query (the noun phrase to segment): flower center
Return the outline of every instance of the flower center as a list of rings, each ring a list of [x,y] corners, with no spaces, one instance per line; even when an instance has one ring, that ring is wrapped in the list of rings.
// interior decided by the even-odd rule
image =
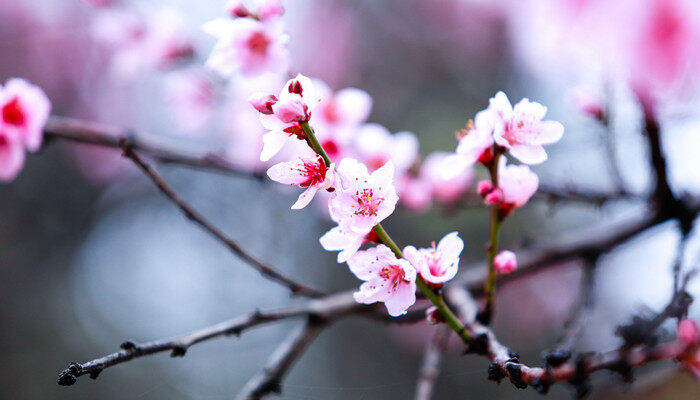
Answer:
[[[247,44],[251,52],[259,55],[263,55],[267,53],[267,50],[271,42],[266,34],[262,32],[254,32],[250,37]]]
[[[301,167],[300,172],[305,175],[307,179],[299,185],[302,187],[307,187],[320,184],[325,181],[326,175],[328,168],[320,157],[314,162],[304,161],[303,167]]]
[[[379,206],[384,199],[383,197],[378,197],[374,195],[372,188],[364,188],[356,192],[357,203],[356,211],[353,213],[357,215],[370,216],[376,216]]]
[[[3,121],[9,124],[20,126],[25,123],[26,117],[23,109],[17,97],[15,97],[3,107],[2,112],[2,117]]]
[[[397,265],[390,265],[381,269],[379,274],[382,278],[391,282],[392,286],[392,290],[396,290],[397,286],[402,282],[405,281],[405,274],[404,269]]]

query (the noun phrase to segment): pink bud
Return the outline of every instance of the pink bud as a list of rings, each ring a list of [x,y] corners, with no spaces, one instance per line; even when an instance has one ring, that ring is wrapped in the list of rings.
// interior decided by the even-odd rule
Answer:
[[[264,21],[284,14],[285,10],[280,1],[281,0],[265,0],[259,6],[258,11],[260,19]]]
[[[497,188],[490,191],[484,198],[484,200],[485,204],[490,205],[494,205],[498,204],[502,201],[503,197],[503,194],[501,190]]]
[[[602,100],[597,96],[583,88],[573,93],[573,99],[576,106],[581,112],[595,119],[602,120],[604,116],[605,112]]]
[[[253,94],[248,98],[248,102],[258,111],[263,114],[270,115],[268,114],[273,114],[272,106],[279,100],[275,96],[270,94],[266,94],[258,92]]]
[[[227,9],[229,13],[232,17],[247,17],[251,15],[250,11],[249,11],[241,1],[232,1],[227,5]]]
[[[477,191],[478,193],[482,198],[487,196],[494,188],[494,187],[491,181],[486,180],[482,180],[477,183]]]
[[[509,274],[517,269],[517,261],[516,256],[512,251],[504,250],[497,254],[494,260],[494,267],[497,273],[503,275]]]
[[[284,98],[277,101],[272,107],[274,113],[278,118],[281,121],[285,123],[298,122],[306,121],[309,117],[307,113],[308,108],[300,96],[296,95],[289,96],[284,96]]]
[[[700,330],[697,325],[693,320],[687,319],[683,319],[678,323],[677,328],[677,334],[678,338],[684,342],[689,345],[695,344],[700,338]]]
[[[430,306],[426,311],[426,322],[430,325],[436,325],[444,321],[444,319],[442,315],[439,311],[436,306]]]
[[[303,95],[303,88],[301,84],[298,80],[293,80],[293,81],[289,83],[288,90],[291,93],[295,93],[301,95]]]

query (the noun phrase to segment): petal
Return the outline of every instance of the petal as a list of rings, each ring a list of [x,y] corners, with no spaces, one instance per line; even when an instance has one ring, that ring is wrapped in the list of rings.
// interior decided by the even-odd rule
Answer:
[[[279,152],[287,140],[288,134],[282,131],[271,131],[263,135],[263,148],[260,157],[260,161],[268,161],[275,155]]]
[[[488,109],[492,110],[496,115],[502,118],[509,118],[513,111],[511,104],[506,95],[503,91],[499,91],[494,97],[489,100],[489,105]]]
[[[403,254],[405,259],[421,274],[428,269],[427,263],[425,258],[421,252],[413,246],[408,246],[403,249]]]
[[[350,229],[355,232],[359,234],[365,234],[369,233],[377,222],[377,218],[372,216],[358,215],[354,215],[350,221]]]
[[[394,164],[390,159],[386,164],[375,171],[370,175],[372,176],[374,185],[378,187],[388,188],[393,186],[394,172]]]
[[[534,145],[518,144],[511,147],[509,151],[512,156],[516,158],[523,163],[532,165],[535,164],[539,164],[547,160],[547,155],[545,149],[540,145]]]
[[[441,161],[440,170],[440,175],[442,179],[446,180],[450,180],[458,176],[471,165],[469,161],[471,160],[457,154],[453,154],[446,157]]]
[[[202,25],[202,30],[208,34],[217,38],[221,38],[227,36],[232,32],[234,27],[233,20],[222,18],[219,18],[209,21]]]
[[[304,163],[300,160],[298,161],[283,162],[274,165],[267,170],[268,177],[272,180],[280,183],[294,185],[298,185],[304,182],[308,179],[304,171]]]
[[[459,261],[459,257],[464,247],[463,240],[458,236],[458,232],[451,232],[440,240],[437,246],[437,250],[440,255],[440,262],[444,265],[451,264]]]
[[[360,286],[359,291],[354,293],[353,296],[356,302],[364,304],[371,304],[376,302],[383,301],[391,296],[390,291],[389,282],[386,280],[379,277],[374,277],[366,282],[365,282]]]
[[[291,209],[301,209],[307,206],[313,198],[318,190],[318,188],[314,186],[310,186],[301,194],[296,202],[292,205]]]
[[[536,102],[531,102],[528,98],[524,98],[514,106],[513,111],[516,114],[522,116],[526,116],[530,119],[537,121],[542,120],[546,114],[548,108]]]
[[[379,258],[377,255],[377,247],[363,251],[359,251],[347,261],[348,266],[351,272],[357,277],[362,280],[369,280],[377,276],[378,271],[381,270]]]
[[[23,166],[25,158],[25,151],[18,137],[12,137],[8,136],[4,133],[0,133],[0,135],[4,136],[4,144],[0,145],[0,181],[5,182],[11,182],[19,173]]]
[[[397,172],[402,173],[409,169],[417,158],[419,150],[419,143],[415,134],[407,131],[403,131],[392,135],[392,142],[389,149],[391,156],[391,160],[394,162]]]
[[[388,312],[392,316],[399,316],[405,314],[408,308],[414,304],[416,300],[416,294],[415,296],[416,286],[415,282],[401,282],[392,293],[384,302]]]
[[[276,115],[270,114],[260,114],[259,117],[260,122],[263,126],[265,128],[269,130],[282,130],[288,127],[288,124],[283,123]]]
[[[564,131],[564,126],[560,122],[547,120],[549,121],[544,121],[539,124],[539,133],[533,137],[532,143],[541,145],[554,143],[558,141],[562,138]]]
[[[346,123],[350,124],[357,125],[367,120],[371,111],[372,105],[372,98],[368,93],[362,90],[354,88],[346,88],[337,92],[334,99],[339,111]]]

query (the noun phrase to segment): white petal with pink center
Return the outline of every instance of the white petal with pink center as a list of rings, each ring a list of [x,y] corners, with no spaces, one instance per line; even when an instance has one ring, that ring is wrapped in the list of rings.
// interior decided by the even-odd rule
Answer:
[[[291,208],[296,209],[304,208],[313,198],[317,191],[327,189],[333,186],[335,182],[334,163],[327,167],[324,161],[319,155],[314,159],[304,159],[300,158],[296,161],[284,162],[275,165],[268,169],[267,174],[273,180],[282,183],[292,185],[296,185],[307,188],[299,197],[297,201]]]
[[[459,237],[457,232],[452,232],[445,236],[436,246],[434,242],[431,248],[425,248],[417,249],[413,246],[407,246],[403,251],[404,257],[411,263],[426,282],[436,285],[442,284],[453,278],[457,274],[459,263],[459,258],[464,246],[463,240]]]
[[[38,87],[20,78],[11,78],[6,83],[4,87],[0,89],[0,124],[3,129],[16,131],[17,139],[31,152],[37,151],[41,146],[43,138],[43,129],[50,113],[51,104],[45,93]]]
[[[561,123],[554,121],[542,121],[548,109],[541,104],[524,99],[512,107],[504,92],[498,92],[496,96],[490,100],[489,108],[497,118],[495,122],[494,139],[497,144],[509,150],[514,157],[526,164],[538,164],[543,162],[547,159],[547,155],[542,145],[554,143],[560,140],[565,129]]]
[[[415,293],[416,289],[416,270],[409,262],[403,259],[398,259],[389,248],[382,244],[364,251],[359,251],[351,258],[347,262],[350,269],[358,278],[365,281],[354,295],[356,302],[364,304],[371,304],[377,302],[384,302],[389,314],[393,316],[399,316],[405,314],[408,308],[415,303],[416,299]]]
[[[499,160],[498,177],[499,186],[503,196],[502,203],[516,207],[520,207],[527,203],[527,202],[537,190],[539,181],[537,175],[531,171],[529,167],[525,165],[508,165],[504,156]]]
[[[398,197],[393,183],[394,173],[394,167],[391,161],[370,174],[365,165],[352,158],[345,158],[339,164],[337,170],[341,183],[336,185],[336,194],[329,203],[329,207],[332,218],[357,233],[366,234],[377,224],[393,213]]]

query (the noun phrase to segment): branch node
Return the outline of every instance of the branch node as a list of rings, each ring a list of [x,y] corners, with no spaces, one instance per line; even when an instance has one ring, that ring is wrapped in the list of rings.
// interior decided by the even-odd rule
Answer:
[[[62,386],[70,386],[77,382],[77,375],[82,371],[82,367],[79,363],[71,362],[68,367],[59,374],[58,380],[58,384]]]
[[[187,349],[186,346],[180,345],[175,345],[177,346],[173,346],[170,356],[174,358],[177,357],[184,357]]]
[[[122,343],[121,343],[119,347],[124,350],[129,351],[133,351],[137,349],[137,347],[135,343],[132,341],[128,340]]]
[[[545,363],[546,367],[557,367],[568,361],[571,357],[571,352],[566,349],[555,349],[544,354],[543,356]]]

